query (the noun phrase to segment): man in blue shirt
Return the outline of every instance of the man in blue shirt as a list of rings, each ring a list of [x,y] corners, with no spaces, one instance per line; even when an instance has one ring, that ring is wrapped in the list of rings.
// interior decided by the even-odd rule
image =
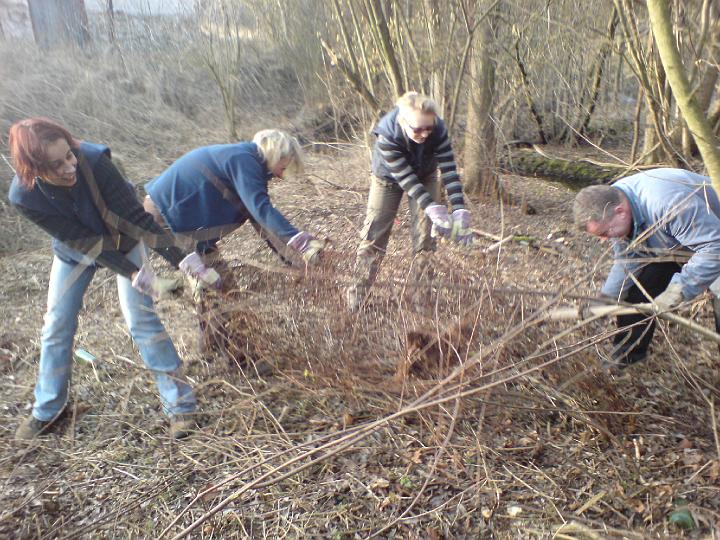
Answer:
[[[592,186],[579,191],[574,203],[574,219],[578,228],[605,241],[613,241],[614,262],[600,294],[613,300],[634,303],[648,302],[650,296],[659,311],[669,310],[709,289],[715,293],[716,328],[718,324],[717,294],[720,290],[720,203],[709,178],[682,169],[660,168],[643,172],[623,179],[610,186]],[[654,331],[655,321],[639,314],[618,317],[618,327],[627,329],[616,334],[612,355],[614,360],[625,366],[644,359]]]

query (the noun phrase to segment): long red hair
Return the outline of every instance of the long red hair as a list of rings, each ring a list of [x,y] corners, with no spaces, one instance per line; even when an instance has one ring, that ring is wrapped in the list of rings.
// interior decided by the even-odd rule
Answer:
[[[43,176],[50,172],[46,149],[47,145],[61,138],[65,139],[71,148],[79,148],[79,141],[73,138],[67,129],[49,119],[42,117],[36,117],[18,121],[12,125],[9,131],[8,144],[12,161],[19,179],[26,188],[30,189],[34,186],[35,178],[39,176]]]

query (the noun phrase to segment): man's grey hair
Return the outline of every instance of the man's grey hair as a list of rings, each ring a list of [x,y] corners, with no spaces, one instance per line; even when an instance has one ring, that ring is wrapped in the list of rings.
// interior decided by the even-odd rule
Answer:
[[[595,185],[584,188],[576,195],[573,206],[574,224],[581,231],[585,232],[589,221],[603,222],[611,218],[616,207],[622,203],[621,192],[618,188],[605,185]]]

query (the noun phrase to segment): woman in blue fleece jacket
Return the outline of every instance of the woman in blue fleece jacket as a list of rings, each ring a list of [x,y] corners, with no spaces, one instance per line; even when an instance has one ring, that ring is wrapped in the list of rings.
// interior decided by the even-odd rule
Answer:
[[[323,244],[308,233],[298,230],[272,205],[268,192],[268,183],[273,176],[282,179],[286,171],[302,171],[303,165],[302,151],[296,139],[282,131],[270,129],[257,132],[252,141],[208,146],[195,149],[182,156],[156,178],[146,185],[145,209],[155,217],[157,221],[179,235],[188,236],[194,241],[198,252],[220,270],[224,265],[216,249],[217,241],[248,221],[284,261],[283,252],[286,246],[299,252],[306,264],[313,264],[318,260]],[[228,344],[221,310],[210,310],[204,299],[199,301],[202,347],[221,352],[228,352]],[[223,278],[224,289],[232,289],[232,278],[226,274]]]

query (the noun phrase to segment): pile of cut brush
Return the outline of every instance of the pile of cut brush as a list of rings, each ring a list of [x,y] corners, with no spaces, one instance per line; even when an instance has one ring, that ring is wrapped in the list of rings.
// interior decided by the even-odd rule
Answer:
[[[713,414],[706,397],[717,391],[716,378],[700,360],[698,368],[658,367],[658,353],[650,366],[638,366],[619,378],[603,370],[598,357],[611,333],[606,321],[552,322],[549,315],[562,299],[551,294],[508,287],[497,278],[496,260],[482,254],[482,245],[469,252],[447,245],[430,257],[414,257],[403,248],[389,253],[367,306],[357,314],[346,313],[342,292],[351,278],[342,263],[348,255],[332,248],[322,266],[311,270],[258,272],[257,265],[240,265],[236,270],[240,288],[226,304],[237,311],[229,326],[234,343],[246,343],[244,362],[270,362],[292,390],[275,407],[273,430],[282,447],[271,451],[240,436],[241,446],[254,448],[237,472],[217,476],[175,519],[167,534],[187,535],[201,526],[225,535],[236,527],[218,516],[242,515],[248,531],[271,525],[273,534],[298,528],[305,534],[338,537],[474,537],[492,532],[514,538],[520,531],[581,537],[679,533],[688,515],[696,528],[712,528],[717,520],[720,463],[711,422],[696,421]],[[683,405],[663,398],[662,386],[687,393],[676,369],[707,391],[691,394]],[[552,255],[523,247],[520,259],[548,262]],[[696,351],[700,358],[713,348],[703,344]]]

